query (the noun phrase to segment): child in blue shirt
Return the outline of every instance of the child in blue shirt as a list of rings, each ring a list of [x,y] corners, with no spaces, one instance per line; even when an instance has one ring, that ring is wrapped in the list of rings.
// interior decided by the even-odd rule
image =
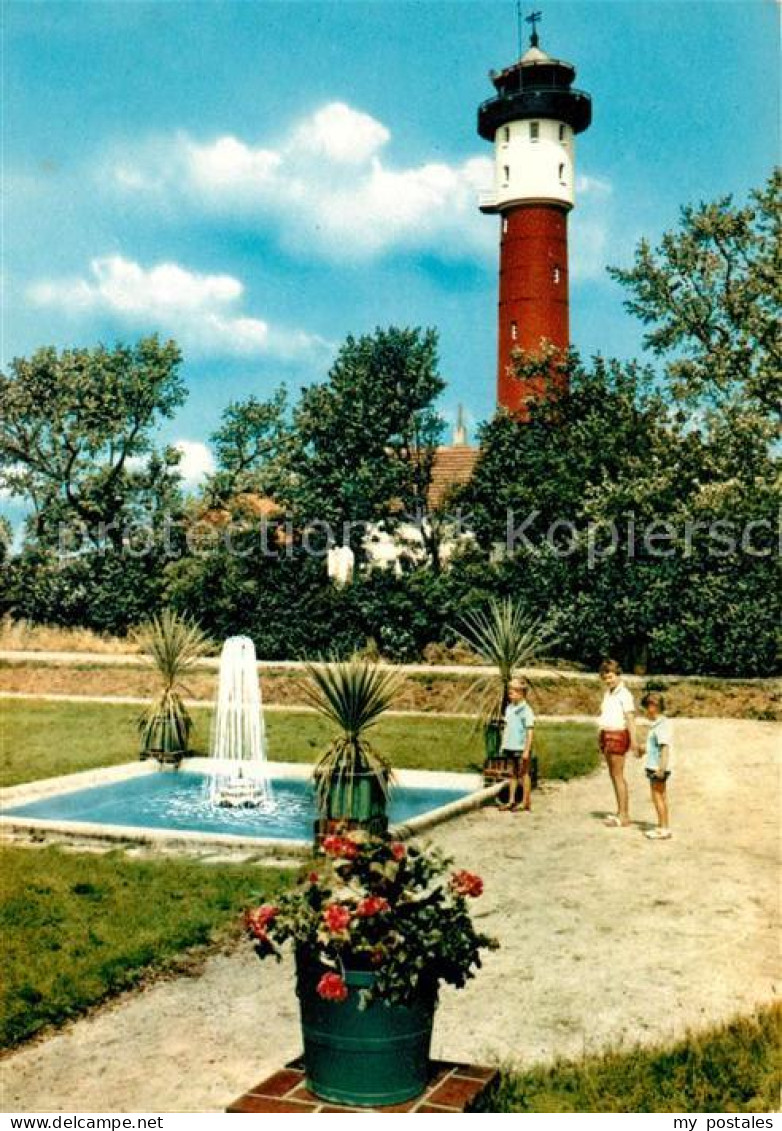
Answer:
[[[645,771],[650,783],[651,794],[658,820],[658,827],[647,831],[645,835],[650,839],[656,840],[669,839],[672,835],[669,825],[669,815],[666,785],[673,769],[673,738],[671,721],[664,715],[665,705],[663,696],[656,692],[649,692],[643,698],[642,705],[651,724],[647,737]]]
[[[531,783],[530,768],[531,750],[535,721],[534,713],[526,700],[529,687],[528,680],[521,678],[515,678],[510,682],[508,692],[509,702],[505,712],[502,742],[502,754],[513,766],[512,776],[509,781],[508,803],[498,807],[504,809],[529,811],[531,807]],[[517,801],[521,788],[521,804]]]

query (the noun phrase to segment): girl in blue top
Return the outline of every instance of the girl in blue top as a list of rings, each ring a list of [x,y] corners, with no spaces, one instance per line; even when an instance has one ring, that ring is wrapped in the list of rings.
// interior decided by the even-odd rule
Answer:
[[[504,715],[504,727],[502,741],[502,754],[513,765],[512,776],[509,781],[508,803],[498,807],[503,809],[529,811],[531,807],[531,785],[530,766],[531,750],[535,721],[534,713],[526,701],[529,685],[527,679],[515,678],[510,682],[508,692],[509,702]],[[521,787],[521,806],[517,801]]]

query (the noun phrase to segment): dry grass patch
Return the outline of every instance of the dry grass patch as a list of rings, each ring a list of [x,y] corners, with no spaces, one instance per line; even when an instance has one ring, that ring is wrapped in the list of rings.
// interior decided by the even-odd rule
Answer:
[[[0,619],[0,649],[16,651],[43,651],[84,652],[106,654],[135,653],[140,650],[132,640],[98,633],[86,628],[36,624],[24,619],[15,620],[8,616]]]

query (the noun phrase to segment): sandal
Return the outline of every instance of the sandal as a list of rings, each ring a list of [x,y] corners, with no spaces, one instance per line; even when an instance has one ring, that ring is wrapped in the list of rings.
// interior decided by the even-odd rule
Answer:
[[[655,828],[646,831],[645,836],[651,840],[660,840],[669,839],[673,836],[669,829]]]
[[[622,827],[622,823],[618,815],[608,815],[603,821],[604,826],[609,827]]]

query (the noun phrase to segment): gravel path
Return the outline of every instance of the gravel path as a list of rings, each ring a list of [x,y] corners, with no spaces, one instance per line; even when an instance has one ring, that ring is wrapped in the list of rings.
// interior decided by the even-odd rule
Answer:
[[[525,1065],[616,1044],[671,1040],[772,999],[778,984],[779,895],[777,886],[779,809],[778,733],[773,724],[727,720],[677,720],[677,769],[670,792],[675,836],[670,842],[648,842],[640,830],[652,814],[642,767],[633,761],[628,768],[636,826],[625,830],[604,828],[599,818],[610,806],[610,786],[604,773],[540,791],[530,816],[483,811],[438,828],[432,836],[465,866],[484,875],[488,891],[476,906],[483,926],[503,943],[466,991],[444,993],[435,1029],[436,1055]],[[218,1109],[300,1049],[290,964],[262,966],[245,951],[211,959],[201,976],[162,983],[101,1010],[52,1037],[7,1056],[2,1065],[5,1111],[200,1112]]]

